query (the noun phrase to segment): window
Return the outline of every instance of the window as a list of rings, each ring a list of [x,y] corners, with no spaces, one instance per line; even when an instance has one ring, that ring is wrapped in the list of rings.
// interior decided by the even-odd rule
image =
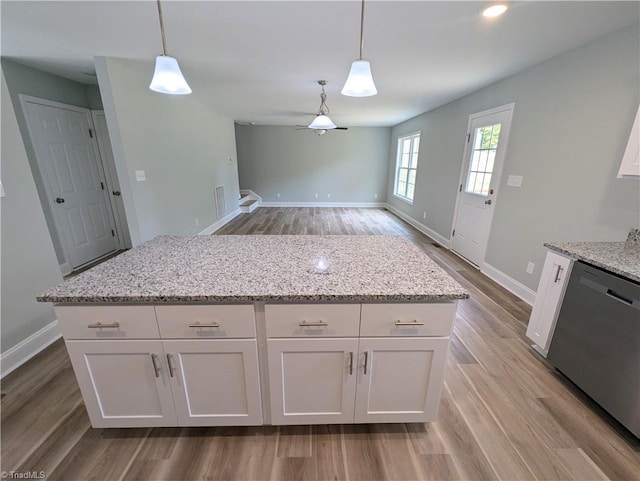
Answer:
[[[466,193],[488,196],[490,185],[501,129],[501,123],[476,128],[474,135],[474,144],[472,148],[471,157],[465,190]]]
[[[395,180],[394,185],[394,195],[410,203],[413,202],[415,187],[419,148],[420,138],[420,132],[406,136],[398,137],[398,143]]]

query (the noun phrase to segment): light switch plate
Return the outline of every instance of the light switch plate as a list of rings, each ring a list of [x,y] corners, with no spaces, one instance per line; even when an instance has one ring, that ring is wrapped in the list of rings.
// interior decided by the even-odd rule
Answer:
[[[521,187],[522,185],[523,180],[523,176],[515,175],[509,175],[508,178],[507,182],[507,186],[516,187]]]
[[[1,181],[0,182],[0,197],[5,197],[6,195],[4,189],[4,188]]]
[[[142,181],[146,181],[146,177],[145,172],[144,170],[137,170],[135,171],[136,181],[140,182]]]

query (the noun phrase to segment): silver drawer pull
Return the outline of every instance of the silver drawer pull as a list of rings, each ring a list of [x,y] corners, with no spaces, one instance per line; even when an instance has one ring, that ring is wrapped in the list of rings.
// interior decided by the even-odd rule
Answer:
[[[363,374],[366,375],[367,373],[367,367],[369,354],[368,351],[365,351],[364,354],[364,370]]]
[[[151,357],[155,373],[155,377],[158,378],[160,377],[160,367],[158,363],[158,354],[154,353],[151,353]]]
[[[120,325],[119,322],[115,322],[107,324],[103,324],[100,322],[96,322],[98,323],[90,324],[86,327],[91,329],[110,328],[119,328]]]
[[[200,323],[189,324],[190,329],[191,328],[220,328],[220,324],[216,322],[211,323],[202,324]]]
[[[408,322],[397,320],[395,323],[396,326],[420,326],[424,325],[424,322],[419,322],[416,320],[415,320]]]
[[[349,367],[350,375],[353,375],[353,368],[354,356],[354,352],[352,351],[349,353],[350,357]]]
[[[298,325],[301,327],[324,327],[328,326],[328,323],[323,321],[309,322],[308,323],[305,319]]]

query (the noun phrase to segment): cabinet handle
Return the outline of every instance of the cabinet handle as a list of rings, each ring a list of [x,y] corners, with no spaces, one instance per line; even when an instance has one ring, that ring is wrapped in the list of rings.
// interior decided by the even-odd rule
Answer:
[[[367,373],[368,355],[368,351],[365,351],[364,354],[364,375],[368,374]]]
[[[560,279],[560,274],[562,270],[562,268],[559,264],[557,267],[556,275],[555,273],[554,283],[557,283]]]
[[[352,351],[349,353],[350,357],[349,369],[350,375],[353,375],[353,368],[354,356],[354,352]]]
[[[328,326],[328,323],[323,321],[309,322],[308,323],[305,319],[298,325],[301,327],[324,327]]]
[[[93,324],[89,324],[87,327],[91,329],[110,328],[119,328],[120,325],[119,322],[115,322],[107,324],[103,324],[100,322],[98,322]]]
[[[158,354],[154,353],[151,353],[151,357],[155,373],[155,377],[158,378],[160,377],[160,368],[158,362]]]
[[[166,355],[167,359],[167,363],[169,370],[170,377],[174,378],[174,371],[175,369],[172,362],[173,355],[169,353],[169,354]]]
[[[194,328],[220,328],[220,324],[216,322],[212,322],[212,323],[203,324],[199,323],[189,324],[189,326],[187,327]]]
[[[420,326],[424,325],[424,322],[419,322],[416,320],[411,321],[407,322],[404,322],[400,320],[397,320],[395,323],[396,326]]]

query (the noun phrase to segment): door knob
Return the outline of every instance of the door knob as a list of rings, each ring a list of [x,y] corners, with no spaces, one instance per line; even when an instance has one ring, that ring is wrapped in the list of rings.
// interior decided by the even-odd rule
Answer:
[[[119,191],[112,191],[112,194],[115,196],[120,196],[121,194],[121,192]]]
[[[59,197],[55,199],[55,202],[59,204],[64,203],[66,199],[62,198]]]
[[[484,203],[487,205],[491,205],[492,203],[491,199],[487,199],[489,200],[485,200]]]

